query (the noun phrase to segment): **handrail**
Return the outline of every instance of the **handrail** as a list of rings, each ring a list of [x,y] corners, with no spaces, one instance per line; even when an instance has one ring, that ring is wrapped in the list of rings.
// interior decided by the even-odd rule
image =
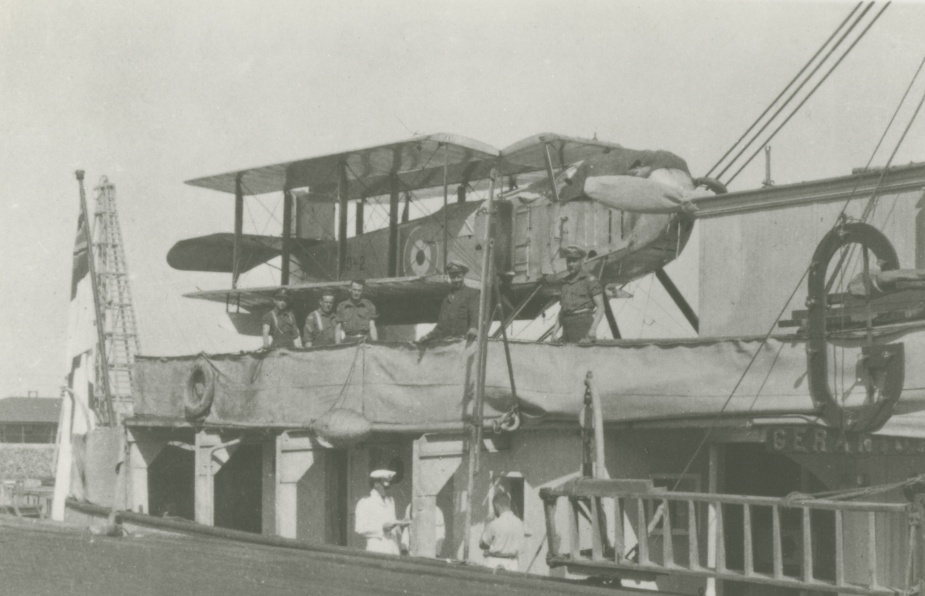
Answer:
[[[805,589],[864,595],[922,594],[922,568],[925,564],[922,529],[925,512],[925,495],[919,495],[912,503],[850,502],[796,495],[787,498],[711,493],[674,492],[653,486],[649,480],[601,480],[584,477],[539,492],[545,506],[548,542],[547,563],[552,567],[567,566],[571,572],[622,577],[638,577],[642,574],[667,574],[738,581]],[[892,551],[905,548],[904,577],[891,577],[889,561],[883,557],[888,541]],[[610,542],[599,519],[581,523],[584,510],[613,516],[615,532]],[[559,500],[569,500],[568,531],[561,537],[554,521]],[[833,548],[835,554],[829,562],[818,559],[824,548]],[[708,557],[701,544],[715,544],[715,557]],[[613,499],[613,508],[605,512],[603,498]],[[563,537],[567,539],[566,548],[560,548]],[[614,548],[601,548],[611,542]]]
[[[823,510],[864,511],[872,511],[882,513],[906,513],[910,505],[903,503],[889,503],[828,500],[808,498],[797,498],[790,500],[773,497],[711,493],[698,493],[669,491],[662,488],[656,488],[655,494],[643,492],[628,492],[619,494],[620,498],[637,499],[650,499],[655,498],[666,499],[670,501],[691,501],[700,503],[769,506],[778,506],[792,509],[806,507]]]

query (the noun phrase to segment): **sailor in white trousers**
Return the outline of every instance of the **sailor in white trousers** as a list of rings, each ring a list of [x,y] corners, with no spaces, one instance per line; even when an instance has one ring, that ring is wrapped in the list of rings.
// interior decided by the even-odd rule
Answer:
[[[366,550],[371,552],[400,555],[400,538],[401,528],[410,524],[409,520],[397,520],[394,501],[388,493],[391,486],[391,482],[396,473],[390,470],[378,469],[369,474],[372,486],[369,496],[362,498],[357,504],[355,514],[355,532],[366,538]]]

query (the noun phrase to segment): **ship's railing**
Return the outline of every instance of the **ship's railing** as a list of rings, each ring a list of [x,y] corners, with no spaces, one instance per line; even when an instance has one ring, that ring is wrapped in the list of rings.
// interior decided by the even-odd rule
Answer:
[[[765,584],[789,588],[869,595],[920,594],[923,562],[922,537],[923,500],[919,498],[913,503],[851,502],[808,498],[792,499],[705,493],[672,492],[643,485],[633,488],[627,481],[580,478],[556,488],[542,489],[540,493],[545,505],[548,545],[547,563],[552,567],[567,566],[571,572],[633,578],[670,574]],[[567,549],[559,550],[563,537],[556,528],[557,506],[561,500],[568,500]],[[607,517],[613,521],[612,541],[607,528]]]

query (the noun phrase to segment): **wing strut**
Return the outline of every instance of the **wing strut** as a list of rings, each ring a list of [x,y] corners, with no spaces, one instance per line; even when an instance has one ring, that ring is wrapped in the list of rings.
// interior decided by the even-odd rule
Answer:
[[[694,330],[699,334],[699,318],[677,287],[670,278],[663,268],[659,268],[654,271],[657,278]]]
[[[396,173],[393,173],[390,178],[390,203],[389,212],[388,277],[397,277],[398,253],[398,212],[400,204],[399,187],[399,179]]]
[[[338,198],[338,258],[337,279],[342,280],[346,262],[347,220],[347,210],[348,204],[346,164],[344,160],[340,160],[337,167],[338,173],[338,184],[337,188]]]
[[[282,235],[282,250],[281,275],[280,285],[284,286],[289,285],[290,275],[290,256],[291,234],[292,215],[293,205],[293,192],[287,187],[283,192],[283,212]]]
[[[444,153],[443,176],[443,253],[443,260],[442,265],[443,267],[441,271],[445,273],[448,260],[448,243],[449,239],[448,232],[448,162],[449,158],[448,153],[448,146],[443,144]]]
[[[556,203],[559,203],[559,194],[556,185],[555,176],[549,151],[549,143],[544,141],[544,155],[547,174],[553,193]]]
[[[242,174],[238,173],[235,177],[235,200],[234,223],[233,257],[232,270],[232,289],[236,289],[240,273],[240,261],[242,257],[241,250],[241,242],[243,231],[243,210],[244,204],[243,195]]]

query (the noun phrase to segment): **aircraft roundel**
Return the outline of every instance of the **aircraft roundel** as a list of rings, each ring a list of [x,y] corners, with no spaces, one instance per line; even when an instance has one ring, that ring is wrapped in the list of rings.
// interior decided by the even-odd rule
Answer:
[[[433,267],[433,249],[431,244],[421,239],[417,239],[411,246],[409,252],[409,263],[411,271],[420,276],[426,275],[432,271]]]

